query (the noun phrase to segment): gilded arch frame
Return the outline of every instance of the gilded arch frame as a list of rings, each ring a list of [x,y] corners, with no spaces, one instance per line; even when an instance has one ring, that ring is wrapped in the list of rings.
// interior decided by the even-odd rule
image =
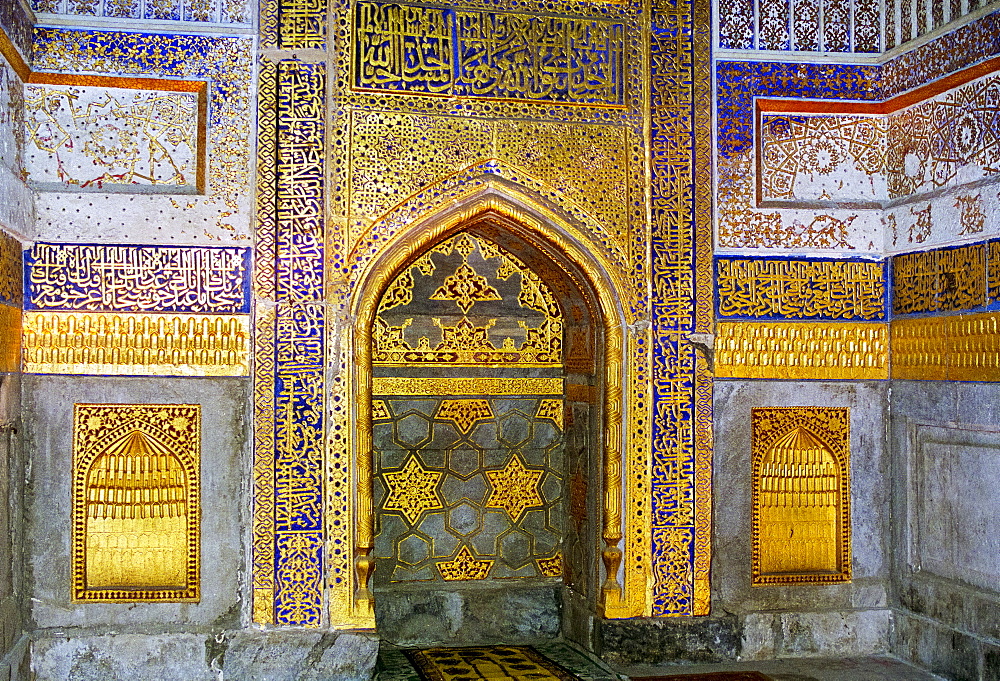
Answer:
[[[627,289],[613,266],[588,239],[586,234],[556,212],[510,187],[487,182],[486,186],[460,202],[429,213],[386,242],[376,257],[370,259],[357,279],[359,294],[353,297],[348,310],[353,323],[350,354],[355,358],[349,391],[353,398],[354,444],[354,520],[355,588],[353,598],[355,615],[373,624],[371,592],[367,585],[373,568],[374,518],[372,506],[371,329],[380,296],[401,267],[428,246],[480,218],[495,218],[537,248],[557,250],[582,272],[596,297],[604,326],[604,362],[603,443],[604,493],[602,535],[605,544],[602,555],[607,577],[601,589],[600,608],[604,617],[616,618],[642,615],[645,610],[649,560],[633,554],[623,566],[623,552],[620,546],[628,525],[643,524],[649,513],[622,514],[629,506],[627,469],[635,468],[636,461],[627,454],[638,450],[643,444],[630,442],[622,423],[629,404],[623,400],[623,385],[636,379],[625,368],[627,328],[634,323],[619,293]],[[648,506],[649,500],[632,500]]]

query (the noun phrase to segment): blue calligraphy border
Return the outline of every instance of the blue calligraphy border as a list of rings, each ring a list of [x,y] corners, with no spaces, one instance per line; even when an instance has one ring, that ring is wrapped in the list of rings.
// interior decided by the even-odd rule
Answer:
[[[890,265],[887,280],[887,287],[890,293],[890,307],[892,318],[908,318],[918,316],[945,316],[963,313],[972,313],[1000,311],[1000,286],[991,287],[991,280],[1000,283],[1000,263],[990,258],[990,244],[998,244],[997,253],[1000,253],[1000,238],[990,239],[918,251],[895,254],[889,258]],[[896,268],[900,259],[910,255],[940,253],[968,248],[978,246],[985,246],[985,268],[983,272],[984,287],[983,294],[984,304],[965,308],[944,310],[930,309],[908,312],[899,312],[896,307],[895,294]],[[929,308],[937,308],[938,293],[927,302]],[[927,274],[938,274],[936,270]]]
[[[496,91],[489,93],[477,92],[477,84],[461,71],[462,57],[474,50],[462,41],[456,14],[460,11],[478,12],[486,16],[517,15],[511,12],[491,12],[487,10],[459,9],[413,5],[415,8],[440,11],[442,17],[448,18],[448,38],[444,47],[451,61],[447,74],[447,81],[435,87],[430,81],[407,79],[400,73],[394,81],[378,84],[362,84],[360,78],[360,61],[363,57],[361,50],[357,49],[361,32],[360,19],[363,5],[372,6],[379,8],[411,6],[399,3],[366,2],[356,5],[353,21],[355,34],[355,50],[352,79],[353,87],[358,90],[384,91],[455,97],[498,99],[523,99],[515,93],[504,92],[499,84]],[[555,90],[551,95],[527,101],[621,107],[625,105],[625,66],[624,62],[625,46],[625,25],[597,19],[544,15],[531,15],[539,20],[559,18],[567,20],[599,22],[608,25],[616,35],[621,37],[621,48],[616,55],[609,50],[600,53],[603,57],[601,64],[611,73],[614,84],[614,101],[600,100],[592,98],[581,100],[572,98],[568,85]],[[471,66],[482,66],[497,71],[496,64],[481,62]],[[424,47],[432,36],[424,36],[420,39]],[[413,56],[406,52],[404,58]]]
[[[171,246],[114,244],[88,244],[40,242],[24,253],[24,310],[62,311],[129,312],[162,312],[228,314],[248,314],[250,310],[250,284],[251,268],[249,248],[226,247]],[[39,263],[36,252],[38,246],[72,249],[77,248],[126,249],[138,252],[183,252],[192,253],[200,251],[228,252],[239,257],[240,266],[238,276],[232,279],[234,297],[238,296],[239,302],[235,305],[228,301],[166,305],[122,305],[111,307],[100,302],[100,284],[96,282],[91,289],[77,288],[78,292],[85,296],[97,294],[99,298],[83,306],[51,305],[39,304],[38,300],[46,295],[48,284],[32,277],[33,268]],[[170,280],[158,275],[155,282],[160,285],[168,284]],[[68,285],[69,276],[64,276],[62,283],[64,290]],[[146,292],[152,293],[157,289],[152,285]],[[132,291],[138,296],[144,291]]]
[[[716,319],[776,321],[788,320],[801,321],[884,321],[888,319],[889,303],[889,283],[888,266],[886,261],[855,257],[851,258],[835,258],[780,256],[714,256],[714,279],[716,283],[715,310]],[[840,263],[849,262],[873,264],[879,266],[882,273],[883,290],[880,299],[880,310],[877,316],[865,317],[858,315],[839,316],[825,315],[780,314],[762,315],[726,314],[721,311],[722,297],[718,290],[719,272],[721,262],[763,262],[761,261],[808,263]]]

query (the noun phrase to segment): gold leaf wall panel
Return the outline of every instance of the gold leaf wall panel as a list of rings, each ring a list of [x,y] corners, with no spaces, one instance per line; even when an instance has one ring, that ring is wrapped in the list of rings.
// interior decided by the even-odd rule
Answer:
[[[199,601],[200,519],[200,405],[112,405],[76,404],[74,411],[73,467],[73,599],[79,601]]]
[[[844,582],[851,579],[849,461],[849,410],[845,408],[784,407],[751,409],[752,445],[752,585]]]
[[[52,312],[26,311],[24,317],[24,370],[29,373],[113,375],[205,376],[245,376],[249,374],[250,319],[248,315],[216,315],[152,313]]]
[[[20,370],[21,362],[21,340],[22,312],[20,308],[0,303],[0,373],[12,373]]]
[[[893,320],[891,324],[892,366],[892,379],[971,381],[1000,381],[1000,313],[980,313],[950,316],[903,319]]]
[[[856,322],[719,322],[716,329],[715,350],[715,377],[722,378],[876,380],[889,378],[888,329],[887,324]]]

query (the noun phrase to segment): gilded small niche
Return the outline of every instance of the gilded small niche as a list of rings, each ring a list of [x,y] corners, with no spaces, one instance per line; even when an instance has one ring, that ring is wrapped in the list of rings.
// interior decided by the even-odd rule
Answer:
[[[851,579],[850,555],[849,432],[849,410],[845,408],[792,407],[752,409],[752,585],[845,582]]]
[[[74,479],[73,598],[78,601],[199,601],[199,495],[200,405],[104,405],[76,404],[74,422]]]

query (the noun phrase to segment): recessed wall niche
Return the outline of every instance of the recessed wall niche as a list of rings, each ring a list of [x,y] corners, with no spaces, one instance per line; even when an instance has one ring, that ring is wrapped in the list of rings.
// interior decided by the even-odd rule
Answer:
[[[74,415],[73,466],[73,598],[77,601],[125,602],[130,601],[199,601],[199,533],[200,405],[127,405],[75,404]]]
[[[849,408],[792,407],[752,409],[752,585],[763,585],[845,582],[851,580],[849,461]]]

